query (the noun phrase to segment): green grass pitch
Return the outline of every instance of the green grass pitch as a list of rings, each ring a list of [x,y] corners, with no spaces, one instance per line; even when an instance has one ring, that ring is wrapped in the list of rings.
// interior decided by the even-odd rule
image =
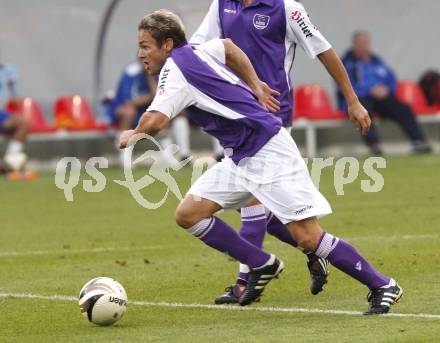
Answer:
[[[366,317],[345,314],[317,313],[316,309],[363,312],[367,306],[366,298],[367,289],[333,268],[325,292],[313,297],[309,292],[309,278],[303,254],[269,237],[265,242],[265,250],[276,253],[285,261],[286,269],[282,276],[269,285],[261,302],[251,307],[306,309],[306,312],[232,311],[222,309],[163,306],[160,302],[186,304],[210,304],[234,279],[238,264],[227,257],[207,247],[175,225],[173,216],[177,201],[172,194],[159,210],[146,210],[137,205],[127,190],[111,181],[122,178],[122,170],[106,170],[107,186],[102,193],[87,193],[81,190],[81,183],[73,190],[74,202],[67,203],[62,192],[55,187],[53,174],[41,175],[36,182],[0,182],[0,294],[0,342],[299,342],[440,342],[440,157],[431,155],[387,159],[387,167],[383,172],[386,187],[379,193],[362,193],[359,179],[345,188],[345,196],[337,196],[333,186],[333,168],[324,169],[321,181],[321,190],[332,204],[334,214],[321,220],[322,227],[350,241],[380,270],[394,277],[406,291],[402,301],[391,309],[393,313],[438,315],[434,318],[414,317]],[[152,303],[148,306],[131,304],[123,320],[112,327],[102,328],[93,325],[80,316],[77,302],[50,298],[55,295],[76,296],[84,283],[95,276],[111,276],[125,285],[130,300]],[[142,193],[152,199],[160,199],[165,186],[153,184]],[[176,175],[183,193],[188,189],[191,170],[187,168]],[[238,229],[239,223],[238,213],[228,213],[221,216]],[[29,294],[50,297],[46,299],[13,298],[4,294]]]

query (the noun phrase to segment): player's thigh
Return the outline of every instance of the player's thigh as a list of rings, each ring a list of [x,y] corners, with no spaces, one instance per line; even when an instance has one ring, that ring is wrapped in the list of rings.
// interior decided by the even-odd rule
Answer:
[[[321,217],[332,213],[331,208],[328,202],[322,194],[316,188],[308,175],[303,176],[296,174],[292,174],[291,176],[277,179],[272,183],[260,186],[252,191],[256,198],[285,224],[294,221],[299,221],[313,217]]]
[[[331,213],[331,208],[329,204],[313,183],[310,177],[307,167],[296,146],[293,140],[287,132],[283,129],[278,136],[263,147],[255,156],[255,158],[250,160],[243,171],[248,182],[246,186],[249,191],[285,224],[294,221],[299,221],[307,218],[323,216]]]
[[[246,204],[247,205],[243,207],[249,207],[261,204],[261,203],[258,199],[254,197],[255,198],[252,198],[250,202]]]
[[[206,171],[191,187],[187,194],[195,199],[207,199],[219,205],[221,209],[228,210],[234,210],[246,206],[253,198],[252,194],[242,185],[242,179],[235,171],[235,167],[229,159],[224,159],[223,161],[218,163]]]

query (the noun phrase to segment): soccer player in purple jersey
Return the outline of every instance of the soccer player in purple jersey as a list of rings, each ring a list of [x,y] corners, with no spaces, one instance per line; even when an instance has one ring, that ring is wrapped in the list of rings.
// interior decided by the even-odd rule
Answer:
[[[277,104],[272,95],[273,91],[259,79],[247,56],[230,40],[215,39],[196,47],[187,44],[183,26],[177,15],[165,10],[159,10],[144,17],[138,26],[139,57],[150,74],[159,74],[159,83],[155,98],[150,106],[142,116],[136,129],[123,132],[120,137],[120,147],[125,148],[135,134],[153,134],[167,126],[171,119],[186,108],[195,107],[193,119],[206,132],[217,138],[228,154],[222,161],[206,171],[192,186],[178,207],[175,214],[177,224],[212,248],[230,255],[250,268],[246,289],[238,300],[241,306],[247,305],[258,299],[268,283],[283,270],[283,262],[242,238],[233,228],[214,215],[220,210],[239,210],[254,197],[258,198],[288,229],[300,246],[327,260],[337,268],[359,281],[370,289],[368,314],[387,313],[389,309],[402,295],[402,290],[394,280],[380,273],[349,243],[322,230],[316,218],[331,213],[330,205],[313,184],[305,164],[294,141],[278,119],[267,110]],[[365,109],[358,103],[352,113],[352,119],[365,134],[372,123]]]
[[[312,23],[307,12],[302,4],[293,0],[214,0],[203,22],[190,39],[190,44],[201,44],[216,38],[229,38],[246,53],[253,65],[259,78],[271,87],[279,92],[280,108],[275,114],[281,121],[284,127],[290,132],[292,124],[292,111],[293,101],[290,75],[298,44],[310,58],[318,58],[343,90],[344,97],[350,105],[348,114],[359,109],[357,99],[350,91],[351,85],[341,62],[329,43]],[[280,240],[294,247],[299,247],[297,242],[293,239],[279,219],[258,202],[254,201],[241,210],[242,223],[240,231],[240,235],[253,244],[262,247],[266,231]],[[307,250],[302,250],[308,258],[307,264],[311,278],[310,290],[314,295],[320,292],[327,281],[328,273],[328,261]],[[225,293],[215,299],[215,304],[236,303],[246,284],[249,270],[248,266],[241,264],[235,284],[227,288]]]

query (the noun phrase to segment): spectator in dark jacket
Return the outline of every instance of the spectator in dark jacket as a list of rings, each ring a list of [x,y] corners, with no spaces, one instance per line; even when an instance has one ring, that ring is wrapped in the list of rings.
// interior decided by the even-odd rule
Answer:
[[[408,105],[400,101],[395,97],[396,83],[396,78],[393,72],[387,64],[380,58],[371,52],[370,47],[370,34],[361,30],[353,34],[352,49],[347,52],[342,60],[347,70],[354,89],[362,104],[368,111],[371,117],[375,112],[383,118],[394,120],[402,129],[411,141],[413,145],[414,152],[428,152],[431,150],[425,139],[424,133],[415,118],[415,114]],[[373,154],[382,154],[379,138],[377,134],[376,128],[372,125],[369,132],[365,137],[366,142]],[[339,97],[340,110],[347,111],[347,105],[338,91]]]

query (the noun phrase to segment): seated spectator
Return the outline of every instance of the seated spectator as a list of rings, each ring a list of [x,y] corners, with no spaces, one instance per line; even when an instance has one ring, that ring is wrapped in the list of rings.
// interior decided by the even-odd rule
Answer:
[[[150,90],[154,87],[149,86],[151,81],[148,76],[144,71],[142,65],[137,61],[126,66],[121,77],[114,97],[112,100],[109,113],[111,124],[116,125],[122,130],[126,130],[136,126],[140,117],[145,111],[150,104],[154,97],[154,93]]]
[[[154,98],[155,92],[158,82],[147,74],[139,60],[130,64],[125,68],[120,80],[115,94],[109,106],[109,115],[111,124],[116,125],[122,130],[127,130],[136,127],[140,118],[149,106]],[[178,158],[182,160],[186,159],[190,154],[189,145],[189,126],[185,115],[181,114],[172,121],[171,126],[172,134],[176,143],[180,149]],[[157,137],[162,147],[165,148],[173,142],[168,134],[163,134]],[[120,150],[120,161],[123,165],[124,150]],[[163,156],[164,162],[171,157],[169,156]]]
[[[8,101],[17,102],[19,99],[17,89],[17,73],[14,67],[10,65],[0,63],[0,134],[4,134],[10,138],[6,150],[4,158],[7,169],[14,171],[18,171],[23,168],[26,160],[26,156],[23,152],[24,145],[26,141],[30,127],[30,121],[26,118],[8,113],[3,109]]]
[[[428,70],[420,77],[419,84],[425,95],[427,102],[429,106],[435,106],[440,107],[440,72],[435,70]]]
[[[370,47],[370,34],[364,31],[360,31],[353,34],[352,47],[345,55],[342,60],[346,68],[355,91],[359,98],[361,103],[368,111],[371,117],[375,112],[379,114],[381,118],[393,120],[398,123],[406,135],[411,140],[414,153],[423,153],[432,151],[426,141],[425,136],[420,126],[415,118],[415,114],[408,105],[398,100],[395,96],[396,82],[396,78],[390,67],[379,57],[371,52]],[[373,124],[365,138],[366,143],[373,154],[382,154],[379,138],[375,127]],[[345,112],[348,106],[338,90],[340,108]]]

